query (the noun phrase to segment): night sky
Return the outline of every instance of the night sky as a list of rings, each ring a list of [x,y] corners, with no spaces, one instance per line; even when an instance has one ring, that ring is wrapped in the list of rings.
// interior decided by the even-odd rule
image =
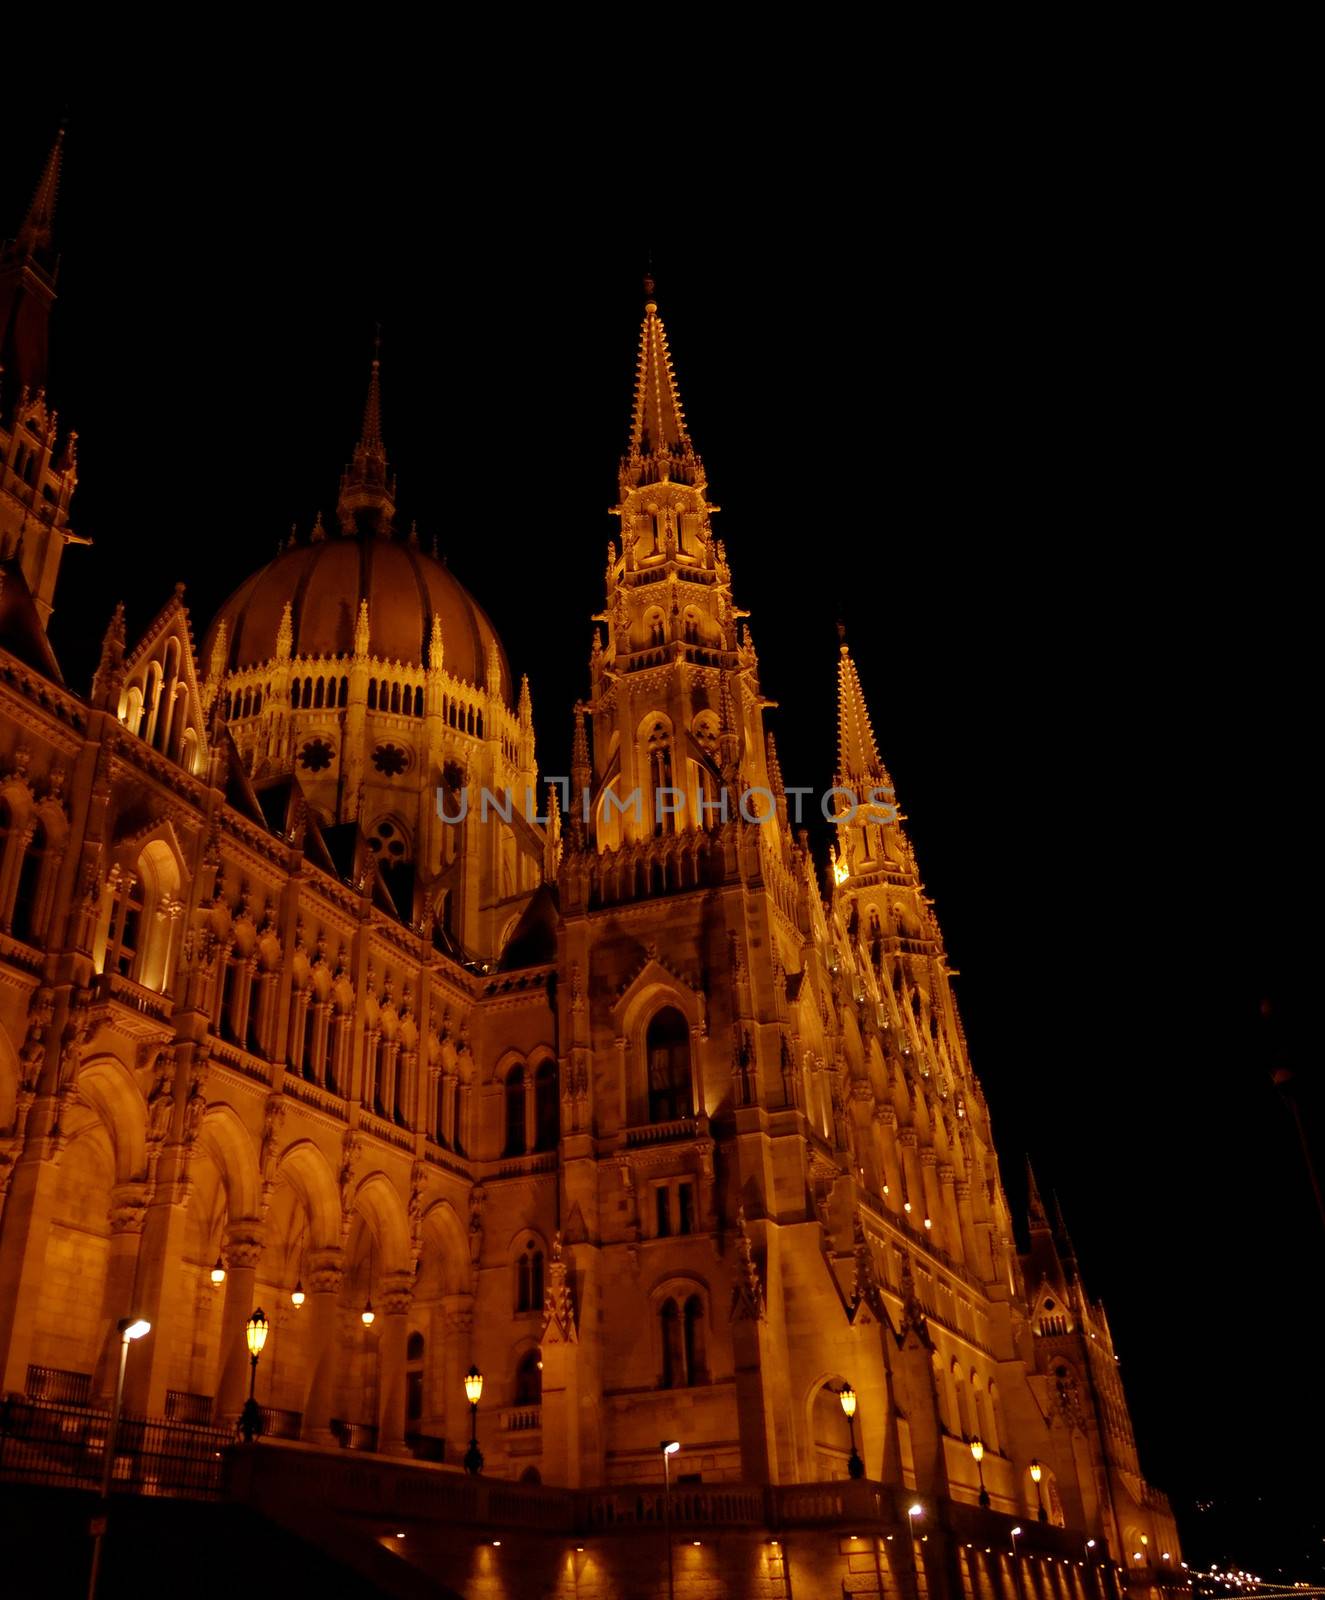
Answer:
[[[382,323],[385,436],[402,507],[494,618],[516,673],[530,674],[541,769],[564,773],[603,577],[649,255],[692,434],[706,464],[740,604],[748,608],[787,783],[827,785],[834,760],[836,630],[843,619],[958,980],[958,995],[1014,1207],[1024,1202],[1024,1154],[1068,1215],[1090,1291],[1106,1301],[1148,1474],[1177,1504],[1191,1560],[1320,1575],[1323,1525],[1290,1463],[1325,1427],[1316,1319],[1325,1244],[1292,1119],[1269,1074],[1292,1068],[1311,1124],[1321,1098],[1317,1052],[1307,1055],[1305,909],[1315,902],[1311,639],[1318,603],[1298,565],[1309,533],[1290,484],[1307,428],[1273,370],[1294,340],[1290,234],[1234,137],[1133,124],[1127,139],[992,124],[976,138],[890,138],[842,123],[733,122],[740,137],[623,147],[619,88],[605,83],[597,133],[497,104],[473,126],[392,95],[306,98],[274,86],[100,101],[62,91],[0,100],[0,234],[13,234],[62,113],[70,120],[57,226],[62,255],[52,389],[63,423],[81,431],[74,525],[96,545],[67,551],[51,634],[70,682],[85,691],[112,604],[127,600],[131,640],[183,580],[198,639],[221,599],[334,499],[359,423],[375,324]]]

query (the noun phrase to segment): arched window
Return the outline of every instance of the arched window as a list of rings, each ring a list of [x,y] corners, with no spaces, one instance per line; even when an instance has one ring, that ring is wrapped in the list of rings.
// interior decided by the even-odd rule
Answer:
[[[683,1314],[684,1350],[688,1383],[692,1385],[704,1382],[707,1377],[703,1304],[699,1295],[691,1295],[686,1301]]]
[[[505,1081],[505,1136],[504,1155],[523,1155],[527,1149],[525,1098],[525,1068],[517,1064],[508,1071]]]
[[[556,1148],[559,1138],[559,1110],[558,1073],[556,1063],[546,1059],[536,1070],[534,1084],[535,1122],[535,1151],[546,1151]]]
[[[372,710],[376,710],[378,700],[376,680],[370,680],[368,684],[367,699],[367,707]]]
[[[653,792],[649,799],[655,835],[675,831],[677,812],[666,808],[675,805],[677,799],[673,794],[663,798],[662,791],[673,788],[673,772],[671,734],[670,729],[664,721],[658,719],[649,730],[647,737],[647,752],[648,766]]]
[[[649,1122],[655,1123],[675,1121],[693,1114],[690,1055],[690,1031],[685,1018],[674,1008],[669,1007],[660,1011],[649,1024],[646,1041]]]
[[[531,1239],[526,1243],[517,1260],[516,1313],[541,1312],[544,1304],[544,1254]]]
[[[521,1359],[516,1369],[514,1401],[515,1406],[526,1406],[541,1404],[541,1377],[542,1363],[540,1350],[534,1349],[526,1353]]]
[[[681,1317],[675,1300],[668,1298],[661,1308],[662,1360],[662,1387],[667,1388],[683,1387],[685,1383],[685,1359],[684,1340]]]
[[[423,1417],[424,1401],[424,1377],[425,1341],[422,1332],[414,1331],[409,1334],[406,1349],[406,1418],[408,1423],[418,1422]]]
[[[42,823],[38,820],[34,825],[21,861],[12,924],[16,937],[35,944],[40,936],[42,919],[38,902],[47,846],[47,835]]]
[[[852,1440],[851,1426],[841,1407],[840,1394],[843,1380],[823,1384],[815,1394],[812,1410],[811,1423],[817,1474],[820,1479],[838,1479],[848,1477]]]

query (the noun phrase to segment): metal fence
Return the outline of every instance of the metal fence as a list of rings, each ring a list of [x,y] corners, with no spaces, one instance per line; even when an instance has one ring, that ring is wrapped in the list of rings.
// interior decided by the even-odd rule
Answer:
[[[110,1412],[10,1397],[0,1402],[0,1482],[16,1482],[99,1490],[103,1476]],[[213,1500],[221,1496],[225,1448],[234,1442],[233,1433],[220,1429],[122,1413],[116,1437],[112,1484],[120,1492]]]

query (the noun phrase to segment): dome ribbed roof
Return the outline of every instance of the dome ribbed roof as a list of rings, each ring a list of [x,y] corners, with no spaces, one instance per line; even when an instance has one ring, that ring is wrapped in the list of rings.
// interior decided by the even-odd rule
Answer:
[[[226,670],[239,670],[269,661],[277,655],[277,636],[286,603],[291,603],[293,630],[292,656],[348,656],[353,654],[355,625],[361,600],[368,600],[370,655],[415,666],[425,665],[433,615],[440,617],[445,671],[474,684],[486,685],[488,649],[495,640],[502,666],[502,700],[511,705],[512,677],[502,644],[485,612],[443,563],[399,539],[366,534],[326,538],[285,551],[240,586],[225,603],[207,631],[201,656],[204,671],[210,668],[213,645],[222,620],[226,625]]]

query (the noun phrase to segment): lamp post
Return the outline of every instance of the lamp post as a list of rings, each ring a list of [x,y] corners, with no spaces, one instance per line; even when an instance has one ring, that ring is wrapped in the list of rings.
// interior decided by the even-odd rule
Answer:
[[[979,1476],[979,1503],[981,1507],[986,1508],[990,1507],[990,1497],[984,1484],[982,1462],[985,1451],[982,1441],[977,1437],[972,1439],[970,1446],[972,1456],[977,1465]]]
[[[850,1384],[844,1384],[839,1394],[840,1404],[849,1424],[851,1443],[851,1453],[848,1464],[850,1478],[857,1479],[864,1476],[864,1464],[857,1451],[854,1430],[854,1418],[857,1408],[857,1397]]]
[[[463,1460],[464,1469],[471,1475],[476,1475],[481,1472],[483,1465],[483,1457],[479,1449],[477,1439],[477,1410],[483,1386],[483,1376],[476,1365],[472,1365],[464,1380],[465,1392],[471,1408],[471,1437],[469,1447]]]
[[[663,1458],[665,1490],[664,1497],[664,1526],[667,1558],[668,1600],[674,1600],[674,1580],[671,1524],[670,1457],[679,1451],[680,1445],[679,1440],[661,1441],[660,1448]]]
[[[1017,1573],[1017,1551],[1016,1540],[1022,1535],[1023,1529],[1019,1524],[1010,1528],[1010,1539],[1012,1566],[1012,1583],[1014,1592],[1021,1593],[1021,1586]]]
[[[1048,1522],[1048,1517],[1044,1501],[1043,1491],[1040,1486],[1043,1473],[1043,1469],[1038,1460],[1033,1459],[1030,1464],[1030,1475],[1037,1488],[1038,1519],[1042,1522]]]
[[[268,1320],[261,1308],[256,1308],[246,1325],[246,1340],[250,1356],[250,1384],[249,1395],[240,1414],[239,1430],[245,1442],[251,1444],[262,1431],[262,1421],[261,1412],[255,1398],[255,1385],[258,1360],[266,1341],[269,1329]]]
[[[916,1594],[918,1600],[921,1570],[921,1561],[916,1533],[916,1523],[923,1515],[923,1506],[918,1502],[912,1504],[908,1509],[908,1518],[913,1556],[913,1564]]]
[[[151,1323],[142,1319],[132,1317],[122,1319],[117,1323],[120,1345],[114,1400],[105,1445],[101,1490],[101,1503],[90,1527],[94,1538],[87,1600],[95,1600],[98,1581],[102,1549],[108,1519],[109,1499],[115,1458],[116,1440],[121,1409],[128,1348],[131,1341],[141,1338],[151,1330]]]

